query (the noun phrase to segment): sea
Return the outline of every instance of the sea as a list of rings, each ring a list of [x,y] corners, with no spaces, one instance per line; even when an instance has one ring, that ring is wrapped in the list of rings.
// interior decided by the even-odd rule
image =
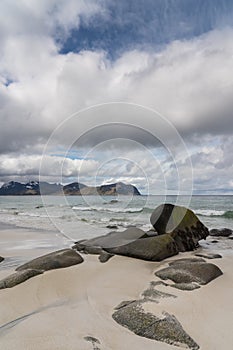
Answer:
[[[233,230],[233,196],[229,195],[225,196],[193,196],[190,198],[186,196],[158,196],[154,195],[146,196],[140,196],[0,196],[0,222],[13,225],[18,227],[45,231],[51,232],[51,236],[55,232],[69,242],[89,238],[108,233],[112,230],[122,231],[131,226],[136,226],[146,231],[151,228],[150,219],[151,214],[156,207],[163,203],[171,203],[186,206],[193,210],[202,222],[210,229],[227,227]]]

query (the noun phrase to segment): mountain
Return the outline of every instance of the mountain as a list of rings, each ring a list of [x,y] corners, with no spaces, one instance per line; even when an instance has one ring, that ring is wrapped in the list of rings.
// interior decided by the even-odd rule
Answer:
[[[3,184],[0,190],[0,195],[41,195],[39,194],[48,195],[63,195],[61,194],[70,195],[132,195],[140,195],[140,193],[136,187],[132,185],[120,182],[112,184],[98,186],[96,187],[91,186],[87,186],[81,183],[76,182],[69,184],[65,185],[57,184],[51,184],[46,182],[32,181],[25,183],[11,181],[8,183]]]
[[[3,184],[3,185],[0,189],[0,195],[40,195],[41,191],[44,194],[55,194],[62,193],[62,190],[63,186],[59,184],[50,184],[46,182],[31,181],[27,183],[23,183],[12,181],[8,182],[10,183]]]

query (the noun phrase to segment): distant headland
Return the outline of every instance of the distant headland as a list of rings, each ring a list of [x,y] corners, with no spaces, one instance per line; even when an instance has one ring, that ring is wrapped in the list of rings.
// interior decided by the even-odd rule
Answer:
[[[40,194],[47,195],[105,195],[113,195],[111,196],[120,195],[141,195],[137,188],[130,184],[125,184],[121,182],[110,184],[103,185],[94,187],[95,186],[88,186],[79,182],[75,182],[65,185],[54,183],[42,182],[36,181],[32,181],[25,183],[10,181],[10,182],[3,184],[0,190],[0,195],[42,195]]]

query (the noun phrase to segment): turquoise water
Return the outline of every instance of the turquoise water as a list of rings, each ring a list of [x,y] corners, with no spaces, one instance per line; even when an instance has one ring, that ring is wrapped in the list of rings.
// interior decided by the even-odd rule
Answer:
[[[188,197],[182,196],[178,197],[174,196],[137,196],[133,197],[127,196],[112,197],[108,196],[88,196],[84,197],[80,196],[46,196],[42,198],[39,196],[2,196],[0,199],[0,222],[13,224],[17,226],[44,230],[49,231],[58,231],[62,234],[72,239],[78,239],[86,237],[91,237],[111,231],[106,225],[116,225],[120,231],[131,225],[135,225],[145,230],[150,229],[150,216],[154,208],[158,205],[165,202],[170,203],[175,203],[189,207],[197,214],[202,222],[209,228],[216,228],[227,227],[233,229],[233,196],[193,196],[190,201]]]

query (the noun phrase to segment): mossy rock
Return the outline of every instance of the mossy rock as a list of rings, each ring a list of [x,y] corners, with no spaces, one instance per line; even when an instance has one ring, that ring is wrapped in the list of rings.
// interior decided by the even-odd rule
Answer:
[[[124,245],[112,248],[104,249],[113,254],[122,255],[135,258],[152,261],[160,261],[164,259],[178,254],[177,246],[173,238],[170,235],[167,234],[163,235],[151,237],[143,238],[139,239]]]
[[[159,206],[154,210],[151,216],[150,220],[152,225],[159,234],[169,233],[175,241],[179,250],[183,252],[193,250],[198,246],[198,241],[202,239],[206,239],[209,233],[208,229],[203,224],[193,212],[189,209],[184,207],[166,203]]]

